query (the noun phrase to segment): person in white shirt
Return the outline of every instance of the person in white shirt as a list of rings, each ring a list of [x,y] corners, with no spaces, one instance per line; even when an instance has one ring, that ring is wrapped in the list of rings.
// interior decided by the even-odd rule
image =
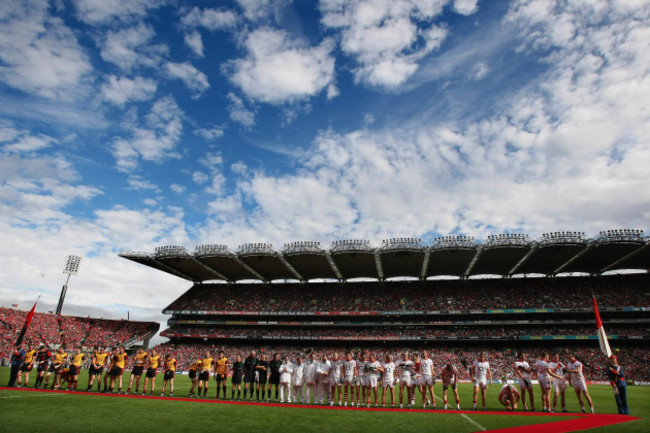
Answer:
[[[336,391],[338,391],[339,405],[340,407],[342,404],[341,385],[342,381],[343,371],[343,361],[339,359],[339,356],[337,352],[334,352],[333,358],[330,362],[331,366],[331,372],[329,376],[330,392],[330,406],[333,406],[335,399],[336,395]]]
[[[455,366],[449,363],[441,369],[441,378],[443,389],[443,395],[444,409],[447,410],[447,390],[451,387],[456,399],[457,405],[457,410],[460,410],[460,401],[458,393],[457,386],[458,371]]]
[[[385,407],[386,401],[386,395],[388,390],[390,390],[391,400],[391,407],[395,407],[395,397],[394,388],[395,380],[394,375],[396,367],[395,363],[392,361],[392,357],[390,354],[386,354],[385,361],[382,365],[383,369],[382,380],[382,386],[383,390],[382,395],[382,407]]]
[[[519,393],[516,387],[511,384],[505,383],[502,387],[499,393],[498,397],[498,401],[504,406],[507,411],[512,411],[516,410],[518,404],[519,398]]]
[[[352,357],[351,351],[346,353],[346,358],[343,362],[343,370],[344,374],[343,378],[344,398],[344,406],[347,406],[349,401],[349,395],[351,398],[351,406],[354,407],[355,405],[355,383],[357,366],[356,362]]]
[[[567,365],[567,372],[570,378],[570,382],[576,393],[582,412],[586,413],[582,396],[583,394],[590,407],[591,413],[594,413],[594,409],[593,402],[588,392],[586,382],[583,373],[583,365],[577,358],[576,354],[571,354],[569,358],[571,360]]]
[[[535,363],[535,367],[537,374],[539,384],[542,392],[543,412],[551,412],[551,400],[550,396],[551,394],[552,380],[554,377],[558,378],[560,377],[550,370],[549,362],[550,354],[545,352],[542,358],[537,360]]]
[[[423,410],[428,402],[432,405],[432,409],[436,409],[434,386],[434,365],[427,351],[424,351],[422,358],[420,361],[420,390],[422,394]]]
[[[280,403],[285,403],[285,393],[286,395],[286,401],[290,403],[291,401],[291,383],[293,374],[294,366],[290,361],[289,356],[285,356],[279,370],[280,378],[279,376],[280,384],[280,388],[279,392],[280,396]]]
[[[555,354],[553,360],[549,362],[549,370],[557,376],[553,378],[552,383],[553,395],[553,399],[551,412],[555,412],[557,406],[558,394],[560,394],[561,405],[562,407],[562,412],[567,412],[565,398],[565,392],[567,388],[565,376],[565,371],[566,367],[559,359],[559,355]]]
[[[420,380],[421,376],[420,372],[421,362],[419,354],[415,353],[413,356],[413,361],[414,365],[413,370],[414,370],[411,376],[411,390],[410,394],[411,396],[410,405],[414,407],[416,394],[416,389],[419,390],[420,388]]]
[[[304,364],[301,357],[297,357],[296,362],[294,366],[292,380],[292,394],[294,403],[306,403],[304,389],[304,383],[306,368],[306,364]]]
[[[524,411],[528,410],[526,403],[526,394],[528,391],[531,411],[535,411],[532,378],[532,374],[533,372],[527,360],[527,355],[522,352],[518,354],[517,359],[513,365],[516,377],[518,380],[519,386],[521,393],[521,399]]]
[[[367,384],[366,379],[366,373],[365,369],[367,360],[366,362],[365,354],[362,352],[356,362],[357,368],[357,373],[358,383],[356,389],[357,406],[361,406],[365,402],[366,396],[366,388]]]
[[[314,354],[310,353],[304,367],[304,393],[305,403],[310,403],[312,400],[312,396],[315,404],[317,401],[317,395],[316,372],[317,362],[314,358]]]
[[[492,373],[488,361],[487,363],[485,353],[481,353],[476,361],[475,360],[471,369],[470,373],[474,386],[473,405],[472,410],[476,410],[479,390],[481,391],[482,405],[484,411],[486,408],[486,393],[488,385],[488,377],[489,379],[489,384],[492,385]]]
[[[409,352],[404,352],[401,359],[397,364],[397,366],[399,369],[399,381],[400,391],[399,395],[400,403],[400,408],[403,408],[403,403],[404,391],[406,388],[407,394],[407,399],[408,407],[411,408],[412,390],[412,382],[411,378],[415,371],[415,366],[414,362],[410,358]]]
[[[367,372],[367,407],[371,407],[371,391],[374,396],[375,407],[378,407],[378,386],[379,376],[383,371],[383,367],[379,361],[376,358],[374,354],[370,354],[370,360],[367,364],[366,368]]]
[[[330,392],[329,377],[331,370],[331,364],[327,356],[328,355],[323,354],[321,362],[317,362],[316,370],[317,394],[318,400],[322,406],[331,399],[329,393]]]

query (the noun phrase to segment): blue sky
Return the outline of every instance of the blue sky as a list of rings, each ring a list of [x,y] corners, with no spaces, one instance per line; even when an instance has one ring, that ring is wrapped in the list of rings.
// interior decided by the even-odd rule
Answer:
[[[44,310],[55,304],[64,277],[60,274],[67,253],[84,256],[80,275],[73,279],[66,303],[70,313],[123,317],[128,309],[137,318],[160,318],[159,311],[188,286],[185,282],[116,257],[124,249],[151,251],[158,245],[221,243],[233,249],[247,242],[270,242],[280,249],[285,241],[316,240],[327,246],[335,239],[364,238],[376,244],[389,237],[415,236],[427,241],[439,235],[466,234],[481,239],[498,232],[529,233],[534,239],[546,231],[577,230],[592,235],[609,228],[646,228],[650,217],[650,75],[650,7],[646,1],[565,1],[387,0],[357,1],[242,0],[226,2],[146,0],[52,0],[3,1],[0,7],[0,243],[0,302],[26,308],[40,292]]]

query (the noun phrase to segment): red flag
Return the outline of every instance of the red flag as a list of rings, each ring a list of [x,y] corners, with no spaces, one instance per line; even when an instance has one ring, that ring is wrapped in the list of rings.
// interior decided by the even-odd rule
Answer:
[[[595,296],[592,296],[593,302],[593,308],[595,316],[597,331],[600,347],[602,351],[608,358],[612,356],[612,352],[601,320]]]
[[[38,301],[39,300],[37,300],[32,308],[28,314],[27,314],[25,322],[23,327],[15,344],[17,345],[21,344],[23,339],[30,324],[33,318],[35,312],[35,308]]]

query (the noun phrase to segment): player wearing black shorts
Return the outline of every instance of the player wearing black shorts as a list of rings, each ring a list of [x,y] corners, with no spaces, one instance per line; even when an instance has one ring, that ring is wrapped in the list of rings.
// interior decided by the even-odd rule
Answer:
[[[53,383],[51,389],[59,390],[61,379],[61,374],[66,364],[68,359],[68,355],[65,350],[65,346],[61,345],[58,350],[54,355],[54,360],[50,367],[48,371],[48,376],[46,376],[46,387],[49,377],[50,373],[54,372],[54,376]]]
[[[169,396],[173,398],[173,392],[175,372],[177,365],[176,359],[169,354],[165,355],[164,368],[163,384],[162,389],[161,396],[164,396],[165,390],[168,382],[170,386],[170,392]]]
[[[257,369],[257,378],[256,395],[257,401],[260,401],[260,390],[261,388],[262,401],[264,401],[269,368],[269,363],[266,359],[266,355],[262,354],[260,359],[257,364],[256,371]]]
[[[207,393],[209,385],[210,375],[212,369],[213,359],[211,355],[209,350],[206,350],[205,355],[201,360],[201,368],[199,376],[198,391],[198,397],[201,398],[201,392],[203,389],[203,398],[207,398]]]
[[[253,390],[255,386],[256,369],[258,361],[255,351],[252,351],[249,356],[245,359],[243,371],[244,371],[244,399],[248,398],[247,397],[247,392],[250,391],[250,400],[253,401]]]
[[[89,370],[89,378],[87,392],[91,392],[96,376],[97,378],[97,391],[101,390],[100,389],[101,383],[101,375],[104,369],[104,367],[108,358],[108,353],[99,346],[94,346],[90,369]]]
[[[80,348],[77,348],[73,357],[69,372],[69,378],[67,387],[67,391],[76,390],[78,379],[79,372],[82,364],[85,360],[86,356],[82,353]]]
[[[160,362],[160,356],[154,348],[148,356],[148,363],[143,390],[143,395],[147,394],[146,393],[148,382],[151,381],[150,395],[153,396],[155,387],[155,380],[157,372]]]
[[[269,401],[271,396],[271,392],[272,386],[275,386],[275,400],[278,401],[279,393],[280,375],[279,371],[283,361],[279,357],[279,353],[274,353],[272,360],[269,363],[269,367],[270,373],[267,397],[268,395],[267,401]]]
[[[237,387],[237,400],[241,399],[240,398],[241,392],[241,384],[244,372],[244,365],[241,355],[237,355],[236,360],[232,365],[232,390],[231,399],[235,400],[235,390]]]
[[[194,398],[194,391],[198,384],[198,370],[200,370],[202,363],[200,359],[197,359],[194,363],[190,365],[188,372],[188,376],[192,383],[192,385],[189,391],[188,398]]]
[[[36,382],[34,387],[38,389],[43,382],[44,377],[49,365],[49,360],[51,356],[51,353],[45,345],[41,345],[36,355],[37,373],[37,377]]]
[[[215,376],[217,384],[216,397],[218,400],[220,397],[220,390],[223,389],[223,398],[226,398],[227,367],[228,361],[223,351],[219,351],[217,360],[215,360],[214,371],[215,369]]]
[[[27,344],[26,352],[25,357],[23,363],[20,368],[17,379],[17,386],[18,388],[22,387],[21,382],[21,378],[24,372],[24,386],[26,387],[28,386],[29,376],[30,371],[33,369],[36,351],[33,348],[31,344]]]
[[[135,394],[139,394],[139,385],[141,376],[142,376],[147,359],[148,355],[142,348],[139,348],[136,353],[135,358],[134,366],[132,370],[126,394],[130,394],[132,385],[135,378],[136,383],[135,388]]]
[[[117,394],[121,393],[122,383],[122,377],[124,369],[125,369],[128,356],[124,350],[125,347],[119,346],[116,353],[114,353],[112,358],[113,362],[112,367],[109,373],[110,377],[110,386],[108,390],[109,393],[112,393],[116,382],[118,383],[118,387]]]

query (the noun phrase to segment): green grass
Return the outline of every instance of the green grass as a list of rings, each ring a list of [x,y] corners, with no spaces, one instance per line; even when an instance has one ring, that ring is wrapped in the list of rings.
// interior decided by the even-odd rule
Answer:
[[[468,432],[478,430],[473,421],[488,429],[493,429],[557,421],[568,418],[531,416],[470,414],[465,417],[452,411],[410,412],[353,411],[272,407],[161,400],[120,398],[114,398],[98,395],[76,395],[63,393],[39,393],[5,390],[0,392],[0,432],[22,431],[47,432],[69,431],[116,432],[135,432],[164,431],[168,432],[243,431],[287,432],[311,429],[342,432],[369,431],[377,433],[441,428],[446,432]],[[650,387],[628,387],[629,401],[633,416],[644,418],[630,423],[594,429],[593,432],[650,432]],[[616,413],[616,407],[610,388],[606,386],[591,386],[590,390],[598,413]],[[191,383],[186,376],[176,376],[175,396],[186,397]],[[463,383],[460,387],[461,407],[466,410],[471,407],[472,387]],[[498,385],[488,388],[488,410],[502,410],[497,401]],[[567,394],[567,406],[573,413],[579,408],[573,391]],[[80,373],[79,390],[85,390],[87,382],[87,370]],[[0,368],[0,384],[5,385],[8,381],[8,368]],[[209,397],[215,397],[216,383],[211,380]],[[159,393],[162,383],[160,374],[157,379],[157,389]],[[436,385],[437,396],[441,396],[441,387]],[[126,372],[124,378],[125,389],[129,376]],[[536,391],[537,407],[540,393]],[[33,373],[30,384],[34,382],[35,377]]]

